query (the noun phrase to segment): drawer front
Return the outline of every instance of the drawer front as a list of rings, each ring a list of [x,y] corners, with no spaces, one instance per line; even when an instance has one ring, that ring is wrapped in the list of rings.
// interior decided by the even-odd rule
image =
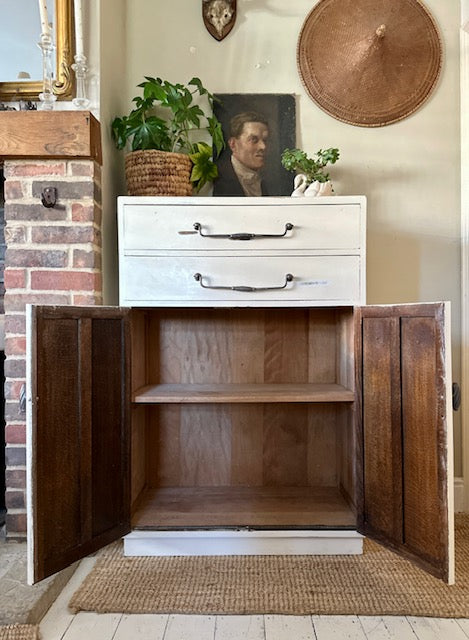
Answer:
[[[126,253],[132,252],[153,253],[170,251],[199,250],[206,252],[213,250],[242,251],[283,250],[287,251],[304,249],[335,250],[357,250],[361,244],[360,221],[360,205],[356,203],[338,204],[308,204],[308,199],[298,204],[289,204],[289,199],[280,206],[272,204],[264,205],[213,205],[127,204],[123,206],[123,215],[121,223],[121,249]],[[208,235],[215,236],[235,234],[255,234],[268,236],[248,240],[204,236]],[[285,231],[288,223],[293,224],[293,229]],[[193,228],[197,222],[200,226],[200,232]]]
[[[121,264],[120,301],[122,305],[143,306],[161,306],[228,305],[254,306],[259,304],[280,306],[284,305],[318,305],[337,304],[352,305],[361,299],[360,262],[359,256],[248,256],[234,257],[190,255],[186,257],[167,257],[135,256],[125,257]],[[249,287],[257,289],[252,291],[230,289],[233,287]],[[287,281],[287,274],[293,275],[293,281]]]

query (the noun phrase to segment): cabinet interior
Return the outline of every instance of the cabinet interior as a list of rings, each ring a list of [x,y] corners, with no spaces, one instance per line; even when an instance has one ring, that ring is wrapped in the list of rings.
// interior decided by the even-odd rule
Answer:
[[[321,308],[133,309],[131,318],[132,338],[132,526],[137,529],[196,527],[309,528],[353,528],[357,524],[354,512],[354,466],[353,409],[354,385],[353,312],[352,308]]]

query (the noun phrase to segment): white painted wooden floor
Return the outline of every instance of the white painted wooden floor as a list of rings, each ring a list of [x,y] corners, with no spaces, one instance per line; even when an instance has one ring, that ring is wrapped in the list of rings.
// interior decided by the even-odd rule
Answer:
[[[71,596],[93,565],[94,558],[87,558],[82,562],[69,583],[40,623],[41,640],[469,640],[469,619],[454,620],[410,617],[330,616],[282,616],[278,615],[240,616],[149,615],[99,614],[83,612],[73,616],[66,608]]]

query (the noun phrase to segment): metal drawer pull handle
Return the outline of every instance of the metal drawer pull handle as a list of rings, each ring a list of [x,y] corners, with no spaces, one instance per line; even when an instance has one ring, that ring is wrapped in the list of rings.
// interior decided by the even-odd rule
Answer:
[[[199,283],[202,288],[210,289],[225,290],[237,291],[242,292],[251,292],[264,291],[285,289],[288,283],[293,281],[294,277],[292,274],[288,273],[285,276],[285,283],[280,286],[257,287],[243,286],[244,285],[236,286],[212,286],[204,284],[202,278],[204,277],[199,273],[194,273],[194,279]]]
[[[246,241],[259,238],[274,238],[285,237],[288,231],[292,230],[294,226],[292,223],[286,223],[284,232],[280,234],[264,234],[244,233],[222,234],[206,234],[202,232],[202,226],[200,222],[195,222],[193,226],[196,231],[198,231],[201,237],[210,238],[237,240]]]

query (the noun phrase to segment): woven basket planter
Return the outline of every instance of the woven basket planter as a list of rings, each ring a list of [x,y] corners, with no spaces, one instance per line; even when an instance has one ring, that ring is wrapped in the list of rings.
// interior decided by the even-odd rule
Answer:
[[[157,196],[161,195],[172,196],[185,196],[192,195],[192,185],[190,181],[190,176],[192,169],[192,163],[188,155],[177,153],[165,152],[157,150],[133,151],[126,155],[125,165],[127,188],[128,195],[139,196]]]

